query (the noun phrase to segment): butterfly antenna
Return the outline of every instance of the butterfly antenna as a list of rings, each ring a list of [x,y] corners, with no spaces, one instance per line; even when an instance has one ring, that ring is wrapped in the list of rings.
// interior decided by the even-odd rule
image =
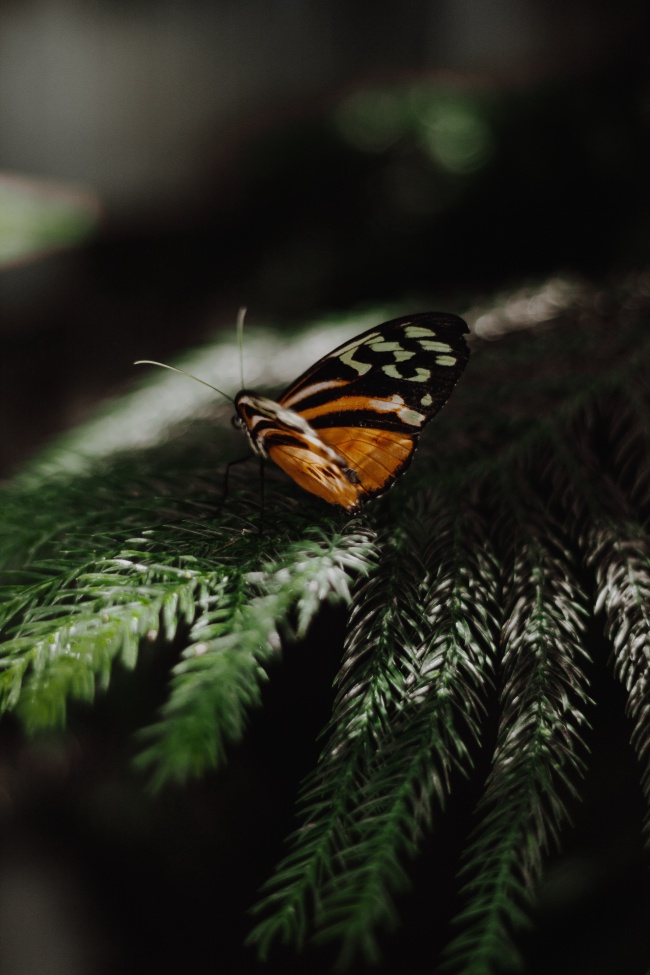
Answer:
[[[244,320],[247,309],[241,306],[238,312],[236,325],[237,337],[237,341],[239,350],[241,390],[245,388],[244,373],[243,348],[243,338]]]
[[[234,399],[230,396],[221,390],[191,374],[182,369],[152,360],[138,360],[133,364],[149,364],[158,366],[180,374],[192,379],[206,386],[224,397],[232,403],[234,403]]]

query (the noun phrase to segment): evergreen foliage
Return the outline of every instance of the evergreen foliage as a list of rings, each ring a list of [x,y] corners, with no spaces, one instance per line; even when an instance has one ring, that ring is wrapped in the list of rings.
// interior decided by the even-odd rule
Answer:
[[[481,752],[491,747],[489,714],[498,708],[494,752],[461,867],[463,906],[444,960],[448,971],[476,975],[517,967],[516,930],[526,922],[548,846],[556,844],[579,790],[588,751],[593,647],[588,628],[600,625],[611,648],[614,674],[623,686],[646,799],[650,801],[650,545],[647,530],[650,496],[650,290],[647,276],[639,275],[602,294],[581,284],[552,282],[535,292],[505,296],[469,316],[477,322],[470,366],[449,404],[424,437],[412,468],[391,492],[354,518],[326,507],[270,471],[262,512],[257,484],[238,466],[226,505],[220,509],[220,473],[236,447],[221,407],[208,423],[202,387],[179,413],[155,424],[151,403],[169,396],[169,376],[154,376],[149,386],[55,447],[3,489],[0,514],[1,620],[0,694],[3,710],[15,711],[28,731],[64,723],[69,699],[90,700],[109,684],[114,666],[134,667],[139,655],[173,643],[178,652],[166,701],[154,726],[143,729],[140,760],[156,788],[224,764],[230,744],[241,739],[272,662],[286,641],[303,638],[325,601],[350,605],[349,623],[333,705],[319,760],[300,790],[298,828],[256,908],[250,940],[264,958],[279,939],[299,948],[310,940],[334,942],[343,961],[380,955],[379,933],[395,924],[411,861],[440,817],[457,777],[471,775]],[[200,363],[216,356],[213,348],[191,362],[192,372],[212,380]],[[528,330],[512,335],[512,327],[528,316]],[[318,354],[337,343],[325,333]],[[131,446],[116,449],[120,428]]]

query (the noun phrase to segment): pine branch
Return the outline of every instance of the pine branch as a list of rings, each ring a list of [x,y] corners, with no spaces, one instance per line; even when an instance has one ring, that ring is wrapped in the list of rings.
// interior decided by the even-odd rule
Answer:
[[[650,518],[650,404],[648,392],[649,377],[647,368],[629,380],[622,393],[607,411],[607,427],[611,453],[611,470],[618,486],[625,495],[630,510],[637,513],[642,522],[647,525]]]
[[[64,723],[67,697],[92,701],[97,684],[104,689],[108,684],[111,667],[118,655],[126,668],[134,667],[142,638],[155,639],[162,621],[166,639],[173,639],[179,624],[192,620],[196,604],[205,603],[207,591],[214,585],[214,572],[191,565],[161,565],[143,560],[142,552],[122,550],[115,558],[98,560],[66,575],[55,575],[48,581],[46,594],[42,583],[30,588],[21,604],[13,600],[0,662],[2,703],[7,710],[15,707],[28,730]]]
[[[586,602],[575,577],[572,557],[547,521],[541,525],[530,521],[511,524],[511,569],[505,584],[506,621],[503,630],[504,653],[502,669],[501,716],[493,764],[477,811],[480,819],[465,855],[463,895],[469,904],[455,921],[464,927],[446,951],[446,968],[468,975],[488,975],[498,966],[518,968],[518,953],[512,942],[512,931],[525,924],[532,897],[541,872],[542,856],[552,841],[556,845],[567,814],[565,795],[573,796],[584,766],[582,733],[589,701],[580,659],[584,654],[584,620],[587,614]],[[511,491],[505,492],[509,501],[517,504]]]
[[[648,807],[646,814],[646,833],[650,835],[650,698],[648,694],[650,683],[650,539],[640,526],[632,524],[595,526],[586,537],[586,559],[596,572],[597,590],[595,610],[605,614],[605,633],[611,644],[616,676],[623,685],[627,694],[626,712],[632,723],[632,742],[642,769],[641,783]]]
[[[637,372],[636,379],[627,384],[617,409],[610,400],[595,399],[588,414],[576,417],[569,442],[560,439],[560,467],[555,476],[555,495],[560,495],[567,522],[580,549],[586,565],[596,573],[595,612],[605,615],[605,635],[610,642],[615,673],[627,693],[626,712],[632,723],[631,741],[642,768],[641,782],[648,807],[646,814],[646,834],[650,831],[650,711],[647,689],[650,672],[650,545],[646,529],[634,518],[634,511],[644,514],[650,494],[648,450],[650,446],[650,404],[645,389],[646,376]],[[599,448],[598,455],[588,440],[597,436]]]
[[[6,586],[3,603],[6,640],[2,647],[3,707],[16,709],[29,730],[64,721],[67,697],[91,700],[97,687],[106,688],[113,663],[118,656],[126,666],[134,667],[140,640],[156,638],[161,628],[167,642],[174,639],[181,623],[192,634],[162,723],[150,735],[153,739],[142,761],[160,763],[154,779],[159,784],[171,777],[181,778],[222,760],[225,740],[236,740],[244,727],[244,709],[257,703],[263,671],[259,662],[271,653],[268,637],[285,615],[298,614],[297,629],[301,635],[324,600],[347,597],[347,576],[366,569],[367,538],[357,531],[323,533],[310,527],[309,519],[290,509],[280,518],[281,506],[276,511],[277,538],[251,531],[235,507],[223,514],[218,525],[205,513],[202,482],[194,482],[194,497],[175,498],[170,478],[167,497],[159,498],[138,490],[134,502],[125,504],[119,537],[105,531],[112,514],[91,505],[84,510],[85,530],[64,534],[68,550],[83,561],[69,573],[53,555],[58,539],[42,536],[13,584]],[[142,529],[143,507],[154,521],[138,538],[128,537],[131,518]],[[67,501],[85,486],[86,477],[59,486]],[[219,693],[231,706],[209,711]],[[119,463],[105,477],[120,477]],[[25,586],[25,572],[38,579]],[[221,678],[220,692],[210,680]],[[266,560],[267,571],[254,572]],[[246,504],[246,492],[240,492],[241,503]]]
[[[156,788],[171,779],[181,780],[221,764],[225,758],[226,743],[238,741],[244,732],[247,709],[260,703],[260,682],[266,679],[264,665],[281,650],[280,626],[286,635],[288,620],[295,614],[294,637],[302,638],[324,602],[349,601],[350,578],[367,572],[370,563],[371,535],[350,527],[342,534],[327,535],[319,531],[279,552],[277,561],[260,571],[225,576],[207,601],[203,612],[195,618],[181,663],[174,668],[170,697],[163,708],[159,722],[144,734],[154,742],[142,753],[141,764],[155,767],[153,784]]]
[[[339,851],[344,846],[353,822],[355,797],[367,763],[389,719],[392,697],[403,698],[407,671],[400,666],[400,658],[412,652],[422,622],[415,593],[419,566],[408,546],[409,535],[403,530],[382,533],[377,540],[377,571],[353,595],[350,632],[347,638],[334,713],[328,729],[332,739],[319,758],[319,765],[302,788],[301,803],[304,807],[305,825],[290,839],[292,850],[278,867],[256,912],[260,914],[272,909],[272,915],[259,923],[250,936],[250,942],[258,945],[261,957],[266,957],[271,943],[278,938],[301,947],[312,924],[323,880],[330,874]]]
[[[347,965],[358,951],[370,959],[378,957],[377,930],[395,923],[394,896],[408,885],[404,859],[415,854],[424,831],[430,828],[434,806],[443,806],[453,768],[467,773],[471,765],[471,747],[478,739],[485,691],[489,684],[495,637],[495,567],[480,517],[466,504],[431,495],[402,512],[398,537],[393,533],[383,541],[380,572],[356,596],[328,745],[302,793],[303,825],[292,837],[292,851],[279,866],[257,911],[273,911],[272,915],[258,924],[251,937],[264,957],[275,937],[301,944],[312,925],[320,939],[335,940],[341,944],[341,962]]]

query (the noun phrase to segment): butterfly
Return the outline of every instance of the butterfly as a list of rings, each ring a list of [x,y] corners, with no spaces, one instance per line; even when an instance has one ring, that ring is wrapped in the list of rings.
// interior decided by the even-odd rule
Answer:
[[[305,490],[352,513],[360,511],[365,502],[385,492],[409,466],[422,429],[447,401],[467,362],[470,353],[463,335],[469,331],[465,322],[455,315],[443,313],[422,313],[396,318],[366,331],[327,354],[299,376],[276,401],[244,389],[234,398],[235,414],[233,422],[245,431],[254,453],[264,459],[269,458]]]
[[[365,502],[385,492],[409,466],[422,429],[447,401],[468,360],[469,352],[464,336],[469,330],[464,320],[452,314],[429,312],[404,316],[369,329],[325,355],[296,379],[277,401],[243,389],[233,398],[211,386],[235,404],[234,424],[244,430],[254,453],[264,460],[269,458],[305,490],[352,513],[359,512]],[[182,370],[151,360],[140,361],[187,374]],[[237,324],[240,335],[243,324],[243,309]]]

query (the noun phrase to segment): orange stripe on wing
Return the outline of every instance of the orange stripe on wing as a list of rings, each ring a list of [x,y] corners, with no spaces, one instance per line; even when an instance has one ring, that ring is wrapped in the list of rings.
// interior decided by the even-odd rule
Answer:
[[[391,417],[412,428],[420,428],[425,422],[427,417],[426,412],[420,412],[408,406],[400,395],[394,394],[391,398],[365,396],[339,396],[310,408],[297,410],[307,422],[312,422],[330,414],[349,413],[357,412],[366,421],[369,415],[376,414],[378,422],[381,417]]]
[[[294,393],[293,388],[283,395],[279,400],[280,404],[291,408],[295,408],[295,404],[306,398],[310,397],[318,393],[348,385],[348,381],[343,379],[334,379],[321,382],[311,383],[298,389]]]

